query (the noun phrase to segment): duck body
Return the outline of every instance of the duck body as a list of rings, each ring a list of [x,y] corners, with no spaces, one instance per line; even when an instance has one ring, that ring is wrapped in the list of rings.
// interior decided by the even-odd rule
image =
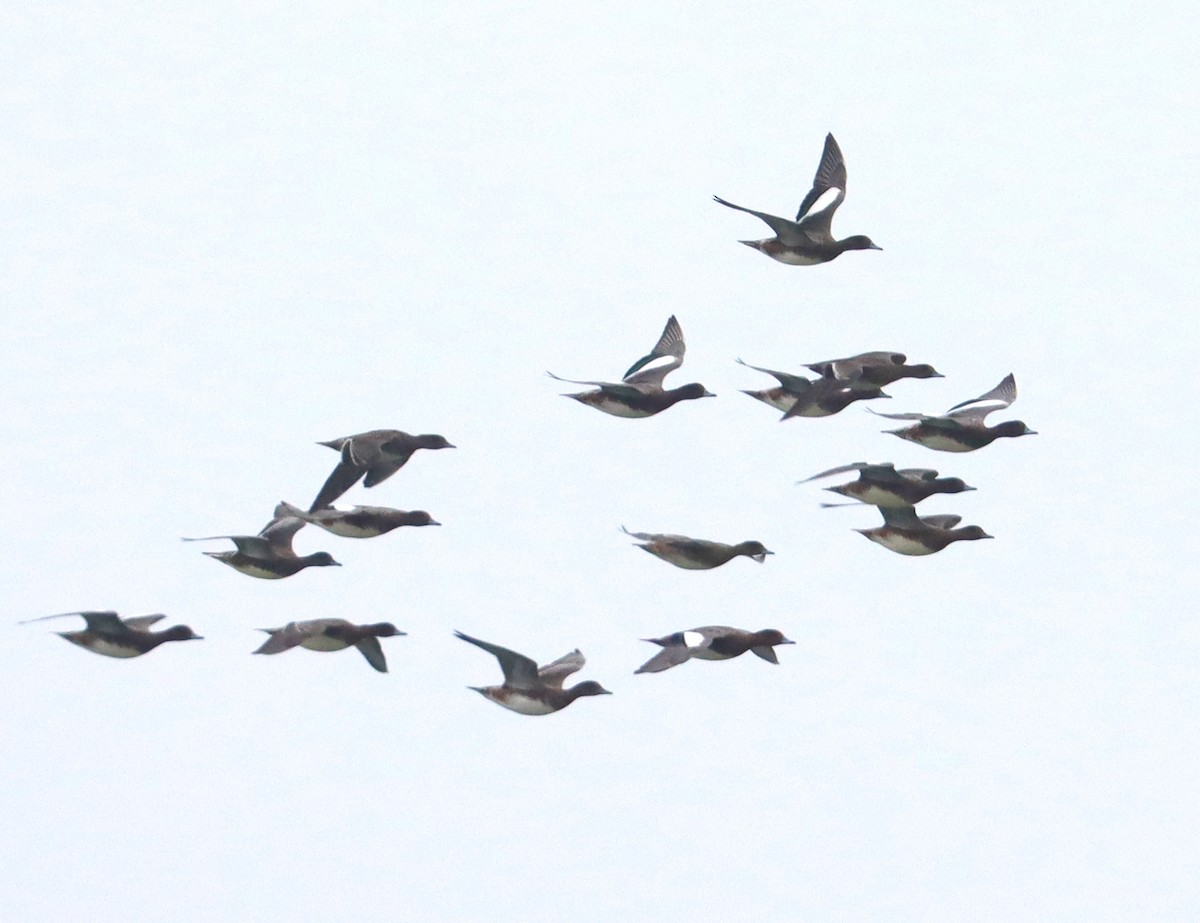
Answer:
[[[280,628],[260,629],[270,636],[254,653],[267,655],[281,653],[297,646],[319,652],[334,652],[353,647],[357,648],[371,666],[380,673],[388,672],[386,659],[378,639],[384,637],[402,636],[406,634],[389,622],[360,625],[343,619],[327,618],[292,622]]]
[[[587,661],[578,649],[540,668],[532,659],[516,652],[456,631],[455,636],[496,656],[504,674],[504,681],[501,685],[482,687],[468,687],[493,702],[519,714],[534,716],[542,716],[562,710],[580,697],[612,694],[595,681],[586,681],[569,688],[563,686],[564,679],[582,668]]]
[[[292,545],[293,536],[306,524],[303,519],[287,514],[285,503],[276,507],[274,518],[256,535],[222,535],[182,539],[188,541],[231,540],[235,546],[235,551],[203,552],[208,556],[248,576],[264,579],[283,579],[311,566],[341,566],[329,553],[322,551],[302,556],[295,555]]]
[[[716,568],[739,556],[747,556],[761,564],[767,555],[774,554],[757,541],[746,541],[734,545],[709,540],[695,539],[686,536],[669,534],[630,532],[622,525],[622,532],[640,541],[639,547],[651,554],[680,568],[694,570],[704,570]]]
[[[750,631],[724,626],[707,626],[678,632],[659,638],[642,639],[658,645],[664,649],[636,670],[634,674],[665,671],[690,659],[715,660],[729,660],[750,651],[762,659],[775,664],[779,663],[774,646],[794,644],[775,628]]]
[[[551,378],[569,383],[595,386],[593,390],[563,395],[609,415],[626,418],[644,418],[653,416],[683,401],[715,396],[698,383],[691,383],[674,389],[665,389],[664,384],[666,375],[681,366],[686,352],[686,345],[681,327],[673,314],[668,320],[659,339],[651,351],[632,365],[620,382],[589,381],[568,379],[546,372]]]
[[[774,233],[774,237],[757,240],[738,241],[785,265],[806,266],[829,262],[848,250],[882,249],[864,235],[856,235],[840,240],[834,238],[831,231],[832,217],[845,198],[847,173],[842,154],[832,134],[828,134],[811,189],[802,202],[795,221],[740,206],[714,195],[714,200],[727,207],[754,215],[768,225]]]
[[[825,489],[854,500],[874,506],[896,508],[913,506],[932,495],[942,493],[957,493],[975,490],[957,477],[941,478],[935,469],[896,469],[892,463],[877,463],[857,462],[836,467],[805,479],[802,483],[838,474],[857,471],[859,480]]]
[[[426,511],[404,511],[390,508],[373,506],[354,506],[350,511],[326,507],[313,511],[305,511],[285,502],[278,507],[277,512],[293,516],[341,537],[352,538],[368,538],[381,536],[401,527],[440,526]]]
[[[1009,421],[993,426],[986,425],[986,417],[995,411],[1006,408],[1016,400],[1017,392],[1014,376],[1010,373],[998,385],[978,397],[960,402],[941,415],[930,415],[918,413],[889,414],[883,413],[876,414],[891,419],[917,421],[912,425],[900,429],[884,431],[906,440],[937,451],[961,453],[978,450],[1003,437],[1015,437],[1037,434],[1021,421]]]
[[[380,429],[317,443],[340,452],[341,459],[329,476],[310,507],[310,512],[327,508],[361,479],[366,488],[374,487],[400,470],[418,449],[436,450],[455,447],[439,434],[424,434],[414,435],[394,429]]]
[[[114,611],[81,611],[59,614],[28,620],[30,622],[77,616],[84,618],[87,627],[82,630],[56,633],[61,637],[73,644],[99,655],[122,659],[138,657],[167,642],[202,639],[187,625],[176,625],[162,631],[152,631],[148,628],[165,617],[162,613],[121,619]]]
[[[855,530],[872,541],[896,553],[908,556],[924,556],[940,552],[954,542],[994,538],[978,526],[955,527],[962,517],[945,514],[918,518],[914,507],[908,506],[899,508],[879,507],[884,519],[884,525],[876,528]]]

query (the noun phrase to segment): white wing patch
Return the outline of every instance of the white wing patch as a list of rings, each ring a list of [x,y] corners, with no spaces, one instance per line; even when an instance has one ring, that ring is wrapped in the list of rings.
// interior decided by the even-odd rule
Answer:
[[[821,194],[808,210],[801,218],[802,219],[814,215],[832,206],[840,194],[841,196],[841,190],[836,187],[832,187]]]

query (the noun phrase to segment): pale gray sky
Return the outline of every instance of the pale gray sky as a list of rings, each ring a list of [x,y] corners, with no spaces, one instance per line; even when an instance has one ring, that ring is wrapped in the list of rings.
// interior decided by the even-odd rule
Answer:
[[[0,880],[12,920],[331,920],[1187,920],[1197,914],[1197,647],[1194,541],[1194,405],[1197,15],[1191,6],[967,5],[466,4],[40,4],[9,5],[0,15],[2,337],[0,375],[10,492],[1,713]],[[389,482],[344,500],[427,510],[446,525],[356,542],[306,528],[297,549],[331,551],[344,565],[269,583],[233,573],[178,537],[258,529],[279,499],[307,504],[337,459],[318,441],[381,426],[445,434],[459,449],[419,455]],[[780,368],[871,349],[900,349],[947,378],[895,384],[887,411],[940,411],[1015,372],[1021,396],[1009,412],[1041,433],[958,457],[899,442],[858,406],[833,419],[787,421],[737,391],[772,383],[733,360]],[[864,459],[940,468],[980,490],[928,501],[922,512],[957,512],[997,536],[919,560],[891,554],[850,531],[877,523],[871,509],[820,511],[820,486],[792,482],[835,464]],[[843,147],[850,179],[834,232],[868,234],[884,248],[815,267],[787,268],[735,243],[766,229],[710,197],[789,215],[807,190],[828,130]],[[642,421],[611,418],[564,399],[544,370],[579,378],[619,377],[675,313],[688,337],[687,363],[669,382],[700,381],[719,395]],[[453,638],[455,628],[548,661],[579,645],[594,678],[616,693],[538,720],[504,712],[463,687],[497,681],[495,659]],[[82,607],[165,613],[207,637],[125,662],[92,656],[19,619]],[[751,657],[633,677],[653,649],[638,638],[711,623],[780,628],[795,641],[776,668]],[[261,627],[324,616],[393,621],[410,636],[384,641],[392,673],[375,675],[356,653],[251,658]],[[618,526],[735,541],[755,537],[777,552],[764,566],[740,559],[712,572],[682,572],[634,548]]]

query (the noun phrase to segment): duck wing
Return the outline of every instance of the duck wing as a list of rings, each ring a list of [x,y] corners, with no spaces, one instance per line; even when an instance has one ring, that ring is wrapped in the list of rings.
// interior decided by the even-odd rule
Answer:
[[[379,672],[388,673],[386,658],[378,638],[374,636],[365,636],[354,645],[373,668]]]
[[[1010,373],[994,387],[978,397],[960,402],[949,409],[949,413],[972,404],[984,402],[996,402],[997,406],[989,409],[1000,409],[1011,405],[1017,399],[1017,392],[1014,375]]]
[[[809,238],[799,224],[789,219],[758,211],[734,204],[715,195],[713,200],[727,207],[754,215],[767,224],[782,243],[792,246],[810,242]]]
[[[130,629],[136,631],[148,631],[151,626],[165,618],[165,614],[149,614],[151,615],[136,616],[123,619],[123,623]]]
[[[832,238],[831,223],[833,215],[845,197],[847,174],[842,154],[831,132],[826,138],[822,156],[813,180],[813,186],[800,205],[796,218],[797,227],[814,242],[826,242]],[[830,190],[836,190],[836,197],[829,203],[816,208]]]
[[[862,462],[857,462],[836,467],[822,472],[796,483],[804,483],[826,477],[849,472],[858,471],[862,478],[880,481],[894,481],[898,479],[900,474],[894,467],[893,463],[883,463],[877,464]]]
[[[642,387],[662,388],[663,380],[668,373],[681,366],[686,352],[686,345],[681,327],[673,314],[668,320],[660,337],[651,352],[634,363],[623,376],[624,383]],[[652,368],[646,368],[650,363],[663,358],[670,360]]]
[[[506,685],[512,688],[530,690],[539,688],[543,685],[538,675],[538,668],[536,662],[528,657],[506,648],[467,635],[459,631],[454,631],[455,636],[479,647],[496,657],[503,671]]]
[[[566,677],[580,670],[585,664],[586,660],[579,649],[575,650],[541,667],[538,671],[538,676],[548,686],[561,689]]]
[[[738,357],[737,362],[749,368],[775,377],[786,391],[793,392],[799,394],[805,392],[813,384],[811,380],[801,375],[788,373],[752,365]]]

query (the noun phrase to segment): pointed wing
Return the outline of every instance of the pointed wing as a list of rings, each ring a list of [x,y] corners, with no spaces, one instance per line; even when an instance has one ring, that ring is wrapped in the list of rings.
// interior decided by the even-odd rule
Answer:
[[[283,556],[295,556],[291,546],[294,535],[307,524],[302,519],[290,516],[280,519],[274,519],[263,528],[259,535],[276,555]]]
[[[804,392],[812,385],[811,381],[803,376],[751,365],[738,357],[737,362],[749,368],[775,377],[785,390],[799,394]]]
[[[985,426],[986,417],[997,410],[1001,410],[1008,406],[1007,404],[996,404],[991,406],[967,407],[951,411],[941,417],[932,418],[936,421],[945,421],[950,424],[969,428]]]
[[[931,527],[945,530],[952,529],[962,521],[962,516],[951,514],[938,514],[924,517],[921,517],[922,522]]]
[[[391,476],[403,467],[411,457],[411,453],[398,457],[386,456],[376,463],[369,467],[363,482],[364,487],[369,488],[374,487]]]
[[[800,205],[796,218],[797,223],[803,222],[816,202],[822,194],[831,189],[840,189],[844,195],[847,178],[842,152],[830,132],[826,137],[821,159],[813,179],[812,188]]]
[[[358,641],[355,646],[359,650],[370,665],[379,672],[388,673],[386,659],[378,638],[374,636],[367,636]]]
[[[830,476],[855,471],[859,471],[862,477],[877,480],[888,480],[893,479],[898,475],[892,463],[883,463],[877,464],[862,462],[857,462],[835,467],[797,482],[804,483]]]
[[[165,618],[165,614],[152,614],[127,618],[122,621],[130,629],[137,631],[146,631],[154,624]]]
[[[349,440],[343,444],[340,461],[328,477],[310,507],[310,511],[316,511],[331,505],[366,474],[368,466],[355,461],[353,449],[354,441]]]
[[[924,524],[917,515],[913,506],[909,505],[900,507],[877,507],[883,517],[885,525],[900,528],[922,528]]]
[[[824,240],[831,237],[831,221],[834,213],[844,199],[847,176],[842,154],[832,134],[827,134],[822,156],[814,178],[812,188],[803,200],[797,213],[796,221],[802,231],[814,240]],[[837,194],[833,201],[819,209],[813,210],[830,190],[836,190]]]
[[[684,646],[665,647],[633,672],[637,674],[661,672],[683,663],[689,659],[691,654],[688,648]]]
[[[928,415],[914,412],[910,413],[885,413],[876,411],[870,408],[866,408],[868,412],[881,417],[898,420],[913,421],[921,421],[925,422],[945,418],[932,415]]]
[[[557,688],[562,688],[565,678],[581,669],[585,663],[585,658],[579,649],[575,650],[541,667],[538,671],[539,678],[547,685]]]
[[[983,402],[997,402],[998,406],[990,409],[994,410],[1009,406],[1016,400],[1017,394],[1014,375],[1010,373],[997,385],[989,391],[978,397],[958,403],[950,408],[951,412],[968,405]]]
[[[686,346],[682,330],[675,316],[673,314],[668,320],[658,341],[651,351],[632,365],[623,377],[623,382],[639,386],[649,386],[660,388],[665,377],[669,372],[681,366],[686,352]],[[643,368],[648,364],[660,358],[669,358],[669,361],[653,368]]]
[[[503,671],[506,685],[518,689],[538,689],[542,684],[538,676],[538,668],[536,662],[530,658],[511,650],[467,635],[455,630],[455,636],[487,651],[496,657]]]
[[[938,477],[939,471],[931,469],[924,469],[912,468],[910,469],[901,469],[896,472],[900,477],[911,480],[928,481],[933,481]]]
[[[627,528],[622,525],[621,530],[627,535],[641,541],[650,542],[689,542],[698,541],[686,536],[673,534],[630,532]]]
[[[757,211],[731,203],[715,195],[713,200],[732,209],[739,210],[754,215],[767,224],[782,243],[792,245],[809,242],[809,238],[798,224],[788,219]]]
[[[290,622],[286,625],[277,629],[261,629],[269,634],[268,638],[253,654],[277,654],[298,646],[310,638],[323,632],[328,624],[328,620],[308,620],[297,622]]]
[[[598,388],[604,392],[619,398],[634,398],[643,396],[647,389],[634,383],[621,382],[617,383],[598,381],[574,380],[561,377],[547,371],[547,375],[554,379],[565,383],[590,386]]]
[[[120,619],[115,611],[76,611],[38,617],[21,621],[16,624],[24,624],[69,617],[83,617],[89,629],[94,630],[103,630],[97,626],[108,626],[110,634],[113,631],[120,632],[124,630],[124,624]]]

